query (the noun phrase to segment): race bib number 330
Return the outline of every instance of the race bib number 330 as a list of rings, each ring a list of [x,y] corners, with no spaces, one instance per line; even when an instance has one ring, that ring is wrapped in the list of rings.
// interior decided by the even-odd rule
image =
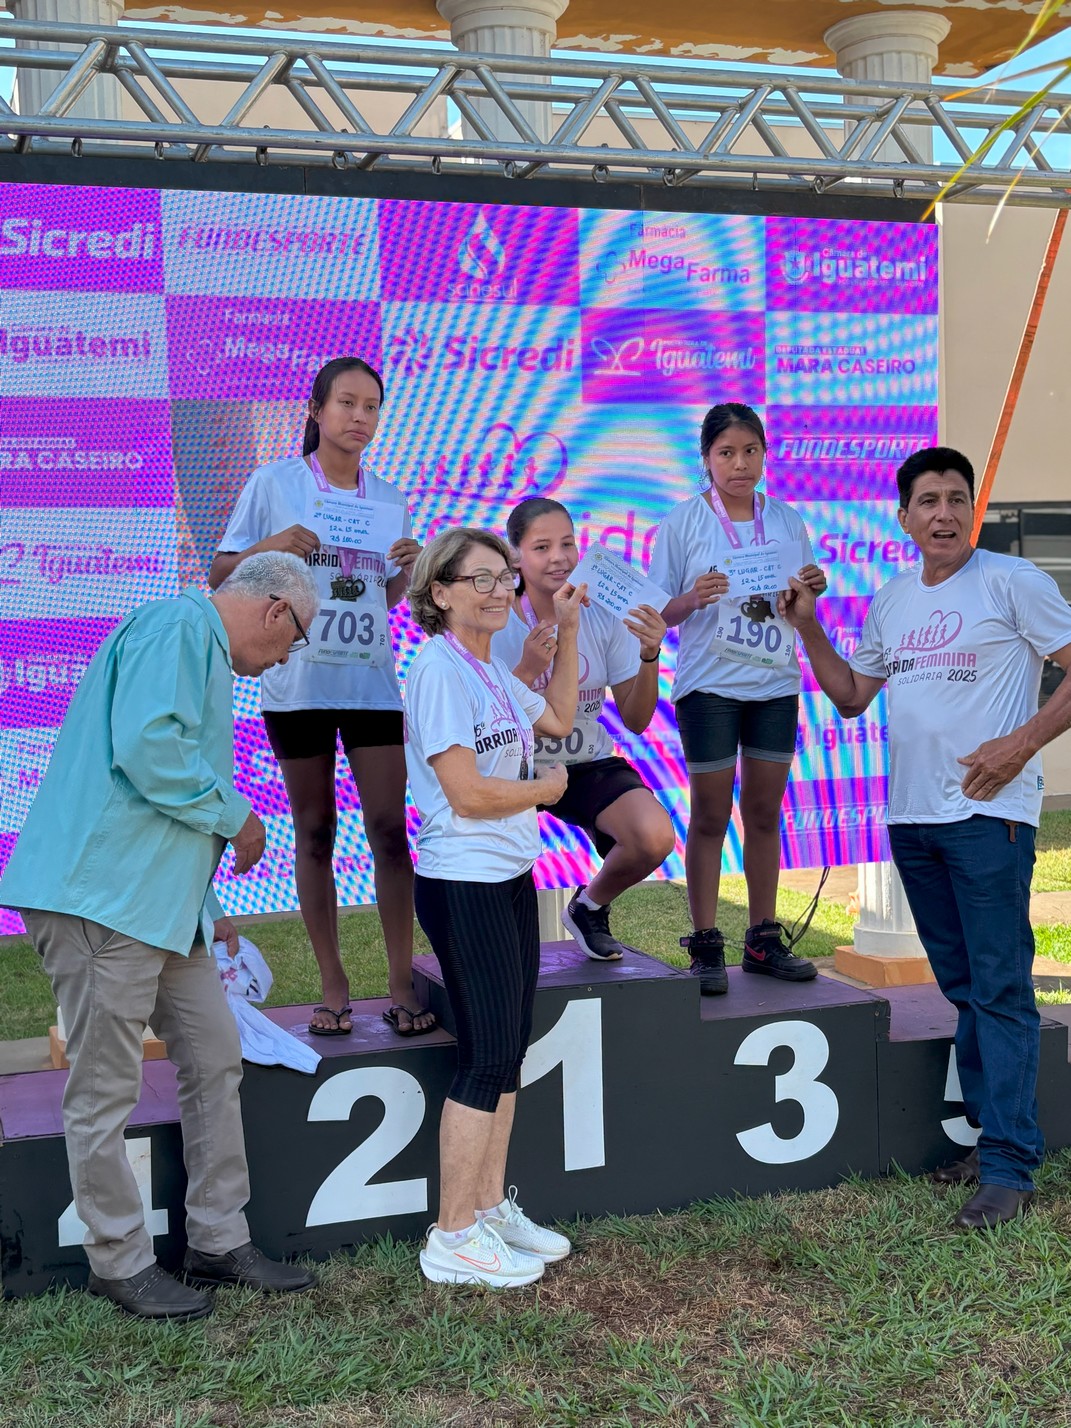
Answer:
[[[325,601],[310,628],[310,645],[304,657],[314,662],[336,664],[378,666],[387,662],[391,655],[390,637],[385,612],[376,606],[363,606],[347,601]]]

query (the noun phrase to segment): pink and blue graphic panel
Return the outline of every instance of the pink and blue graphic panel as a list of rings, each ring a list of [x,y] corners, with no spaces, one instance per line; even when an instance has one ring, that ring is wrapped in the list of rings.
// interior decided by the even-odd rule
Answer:
[[[251,469],[299,449],[311,379],[331,357],[359,354],[382,371],[388,392],[368,467],[406,492],[420,539],[462,522],[503,531],[511,507],[531,494],[553,495],[571,508],[581,551],[595,541],[646,567],[664,515],[699,487],[698,427],[708,405],[730,399],[755,405],[768,424],[768,490],[798,506],[830,581],[824,619],[841,652],[854,649],[873,591],[919,557],[896,521],[894,471],[910,452],[937,435],[937,229],[917,225],[263,194],[218,194],[0,185],[0,867],[14,844],[72,695],[102,639],[134,605],[203,581],[232,507]],[[861,720],[840,720],[804,665],[799,751],[783,813],[784,861],[799,866],[883,857],[887,739],[883,698]],[[257,683],[241,679],[235,690],[237,781],[269,828],[269,854],[250,876],[218,878],[223,905],[236,914],[296,907],[292,835],[284,787],[261,724]],[[644,736],[630,734],[609,702],[605,717],[615,739],[669,809],[680,838],[665,871],[681,875],[688,818],[687,778],[669,696],[676,640],[669,639],[658,711]],[[371,861],[353,781],[340,758],[337,878],[343,904],[373,901]],[[546,886],[586,881],[594,865],[587,838],[547,816],[539,879]],[[402,676],[421,639],[402,605],[391,617]],[[727,866],[740,868],[739,829],[727,840]],[[17,930],[15,915],[0,912],[0,931]]]

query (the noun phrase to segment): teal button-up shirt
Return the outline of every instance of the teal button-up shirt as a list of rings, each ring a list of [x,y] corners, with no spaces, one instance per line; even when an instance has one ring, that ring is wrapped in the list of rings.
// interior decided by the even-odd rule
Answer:
[[[108,638],[93,659],[71,703],[49,765],[0,884],[0,905],[81,916],[158,948],[187,955],[202,929],[223,913],[210,886],[226,840],[239,831],[250,811],[250,803],[233,789],[233,676],[226,630],[212,602],[192,586],[176,598],[148,603],[135,610]]]

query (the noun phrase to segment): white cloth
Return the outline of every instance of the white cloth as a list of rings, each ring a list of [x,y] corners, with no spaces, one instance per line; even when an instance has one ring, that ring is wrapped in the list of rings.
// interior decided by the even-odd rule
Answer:
[[[515,714],[509,722],[496,716],[491,696],[477,672],[439,636],[425,643],[414,658],[407,677],[406,710],[407,737],[406,760],[411,791],[422,821],[417,838],[418,871],[421,875],[455,881],[505,882],[531,868],[541,848],[535,808],[497,820],[464,818],[452,811],[429,759],[456,745],[475,750],[477,771],[483,776],[516,780],[521,770],[522,742],[518,727],[520,719],[530,728],[542,715],[546,701],[515,679],[509,667],[496,657],[483,667],[492,683],[507,693]]]
[[[639,672],[640,648],[638,639],[605,607],[594,604],[581,610],[578,637],[579,689],[573,732],[565,739],[545,737],[536,741],[536,762],[546,765],[557,761],[569,765],[610,757],[614,751],[613,739],[599,720],[608,688],[632,678]],[[529,628],[515,605],[506,628],[492,636],[492,655],[514,670],[519,662]]]
[[[258,948],[241,936],[237,953],[231,959],[225,941],[215,941],[213,948],[230,1010],[235,1019],[241,1044],[243,1059],[260,1065],[282,1065],[301,1072],[315,1074],[321,1057],[319,1053],[274,1023],[251,1003],[265,1000],[272,985],[272,974]]]
[[[261,676],[262,707],[270,711],[305,709],[352,709],[401,710],[402,702],[393,659],[378,667],[321,663],[299,654]],[[249,478],[235,506],[220,544],[222,552],[239,552],[295,524],[307,525],[310,501],[319,493],[313,474],[303,458],[293,456],[256,469]],[[366,592],[352,605],[355,612],[375,606],[387,617],[386,583],[400,568],[392,564],[388,569],[383,554],[355,551],[354,573],[366,582]],[[337,552],[331,546],[315,552],[305,560],[316,579],[322,600],[331,599],[331,581],[342,574]],[[403,536],[411,536],[410,517],[404,494],[375,476],[365,475],[365,499],[404,507]]]
[[[921,571],[907,571],[887,583],[872,600],[851,668],[866,676],[887,679],[890,769],[888,822],[893,823],[950,823],[981,814],[1038,826],[1043,790],[1041,755],[1030,759],[1018,777],[989,800],[968,800],[960,786],[967,769],[956,760],[973,752],[983,742],[1011,733],[1036,714],[1043,659],[1071,643],[1071,610],[1052,579],[1025,560],[978,549],[959,571],[934,587],[922,584]]]
[[[796,652],[786,666],[770,669],[717,656],[710,648],[719,615],[746,602],[747,596],[733,601],[723,597],[719,603],[691,613],[679,626],[679,647],[672,696],[674,702],[697,690],[740,700],[767,700],[797,693],[802,679]],[[659,528],[648,577],[674,597],[691,590],[697,578],[718,564],[718,557],[733,550],[727,534],[702,493],[675,507]],[[793,508],[767,495],[762,512],[766,540],[803,542],[804,564],[813,563],[814,555],[805,525]],[[732,522],[743,546],[753,544],[754,522]]]

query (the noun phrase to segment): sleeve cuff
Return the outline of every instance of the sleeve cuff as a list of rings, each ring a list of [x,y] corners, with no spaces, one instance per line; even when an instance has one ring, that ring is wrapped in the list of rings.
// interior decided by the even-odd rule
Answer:
[[[238,833],[252,810],[251,803],[243,796],[232,789],[224,793],[224,809],[216,823],[215,832],[229,840]]]

